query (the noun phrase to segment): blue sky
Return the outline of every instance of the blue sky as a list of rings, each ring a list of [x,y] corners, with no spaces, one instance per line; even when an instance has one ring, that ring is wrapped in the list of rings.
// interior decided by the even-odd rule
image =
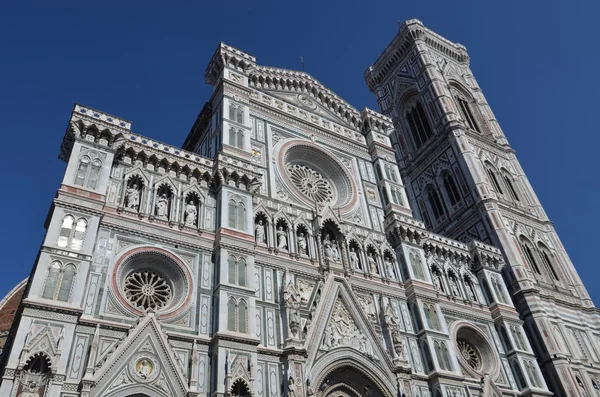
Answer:
[[[0,195],[2,214],[0,237],[5,247],[1,261],[0,296],[29,274],[44,234],[44,221],[66,165],[57,158],[61,141],[75,101],[133,121],[135,132],[173,144],[181,144],[212,89],[204,83],[204,70],[220,40],[256,56],[259,64],[299,70],[299,57],[304,56],[306,71],[357,108],[377,106],[364,81],[363,73],[397,33],[398,21],[416,17],[432,30],[468,48],[474,74],[573,261],[594,300],[600,304],[599,271],[595,250],[600,222],[597,194],[600,189],[596,149],[600,141],[597,122],[600,60],[598,19],[599,2],[509,1],[334,1],[288,2],[275,1],[181,2],[175,6],[164,6],[175,2],[134,1],[72,2],[6,2],[0,15],[0,130],[4,143],[4,194]]]

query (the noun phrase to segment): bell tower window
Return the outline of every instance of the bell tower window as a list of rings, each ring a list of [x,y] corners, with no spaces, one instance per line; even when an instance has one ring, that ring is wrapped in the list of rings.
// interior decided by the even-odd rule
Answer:
[[[424,108],[420,102],[416,101],[410,110],[407,111],[406,118],[416,150],[423,146],[423,144],[433,136],[433,133],[427,118]]]

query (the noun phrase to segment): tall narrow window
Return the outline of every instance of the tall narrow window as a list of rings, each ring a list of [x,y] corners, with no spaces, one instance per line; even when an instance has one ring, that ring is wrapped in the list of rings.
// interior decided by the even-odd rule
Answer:
[[[429,186],[427,190],[427,198],[430,204],[433,214],[433,216],[436,221],[440,219],[444,214],[444,209],[437,190],[433,186]]]
[[[392,187],[390,190],[391,190],[391,196],[393,203],[400,205],[402,205],[401,193],[400,192],[397,188]]]
[[[515,341],[516,348],[523,351],[526,351],[526,345],[522,334],[520,330],[520,329],[515,326],[511,326],[511,332]]]
[[[236,304],[235,299],[231,298],[228,300],[227,309],[227,330],[232,331],[236,331]]]
[[[240,106],[233,103],[230,103],[229,108],[229,119],[238,123],[243,124],[243,108]]]
[[[240,300],[238,307],[238,332],[245,333],[247,333],[247,305],[245,301],[244,300]]]
[[[448,171],[443,177],[443,183],[449,198],[450,202],[452,206],[456,205],[460,200],[460,194],[457,187],[454,179]]]
[[[229,227],[236,228],[237,228],[237,203],[233,200],[229,200],[228,205],[228,221]]]
[[[442,356],[442,350],[440,342],[436,341],[434,343],[434,349],[438,364],[440,368],[440,369],[447,370],[444,360]]]
[[[102,162],[98,159],[94,159],[92,162],[87,181],[86,186],[87,187],[91,189],[96,189],[97,184],[99,177],[102,165]]]
[[[81,250],[82,248],[85,235],[87,227],[87,221],[82,218],[77,221],[70,246],[74,250]]]
[[[481,131],[471,110],[469,103],[463,98],[458,98],[459,107],[461,111],[462,115],[466,122],[469,128],[481,133]]]
[[[416,149],[419,149],[433,134],[425,112],[423,107],[420,102],[416,102],[415,106],[407,112],[406,117]]]
[[[57,244],[60,247],[67,247],[70,239],[73,226],[75,219],[71,216],[66,216],[62,222]]]
[[[236,284],[237,282],[236,272],[237,268],[236,258],[233,256],[229,256],[228,261],[228,282],[231,284]]]
[[[531,384],[534,387],[541,387],[540,381],[537,372],[535,364],[531,361],[525,361],[525,365],[527,374]]]
[[[244,147],[244,134],[242,130],[240,129],[230,128],[229,133],[229,145],[233,146],[239,149],[243,149]]]
[[[504,175],[503,177],[505,184],[508,188],[508,190],[513,200],[517,201],[521,201],[520,200],[514,187],[511,179],[508,175]]]
[[[495,173],[492,169],[488,167],[487,170],[488,176],[493,186],[495,191],[500,194],[503,194],[503,192],[498,181]]]
[[[500,303],[507,304],[507,300],[502,287],[500,280],[496,277],[492,277],[492,280],[491,280],[493,288],[497,298]]]
[[[442,356],[444,363],[445,368],[443,369],[450,370],[451,372],[452,368],[451,361],[449,352],[447,346],[445,342],[442,342],[441,345]]]
[[[418,202],[420,211],[423,221],[428,228],[432,226],[427,209],[423,201],[419,198]]]
[[[96,189],[102,167],[102,161],[98,153],[89,150],[86,154],[80,157],[77,171],[75,177],[74,184],[91,189]]]
[[[238,203],[237,208],[237,219],[236,221],[237,225],[236,227],[241,230],[245,230],[246,228],[246,209],[244,204],[242,203]]]
[[[526,239],[522,237],[520,241],[521,244],[520,244],[530,268],[532,268],[538,275],[542,274],[539,268],[530,245]]]
[[[559,282],[559,278],[557,273],[556,270],[553,265],[553,261],[551,260],[551,256],[548,252],[546,247],[541,244],[539,246],[539,250],[541,254],[541,256],[546,267],[550,272],[555,280]]]
[[[90,159],[88,156],[84,156],[80,159],[79,163],[75,180],[75,185],[83,186],[84,185],[90,163]]]
[[[241,257],[238,261],[238,285],[242,286],[246,286],[247,270],[246,261],[242,258]]]
[[[68,264],[63,267],[61,263],[56,261],[50,265],[43,292],[41,297],[48,299],[58,300],[66,302],[68,301],[76,272],[76,267],[72,264]]]
[[[434,306],[429,304],[425,304],[424,306],[426,317],[426,318],[429,328],[436,330],[440,330],[440,323],[438,318],[437,311]]]

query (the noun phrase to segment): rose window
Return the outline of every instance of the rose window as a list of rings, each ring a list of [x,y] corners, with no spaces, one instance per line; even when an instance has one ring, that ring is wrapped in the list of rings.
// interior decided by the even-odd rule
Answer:
[[[307,166],[298,164],[292,164],[287,166],[288,173],[291,180],[300,191],[312,200],[321,203],[327,203],[333,201],[333,191],[330,183],[317,172]]]
[[[141,310],[146,310],[150,309],[157,310],[162,308],[168,304],[172,297],[171,288],[163,277],[151,271],[136,271],[127,276],[125,280],[124,287],[125,295],[131,304]]]
[[[458,340],[457,345],[458,349],[462,357],[469,366],[473,369],[477,371],[481,366],[481,357],[479,351],[469,343],[463,340]]]

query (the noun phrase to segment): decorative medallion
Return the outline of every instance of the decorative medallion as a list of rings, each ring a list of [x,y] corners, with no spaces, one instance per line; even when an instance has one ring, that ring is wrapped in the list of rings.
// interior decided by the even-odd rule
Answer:
[[[171,299],[171,288],[161,276],[151,271],[136,271],[126,277],[124,289],[125,295],[132,304],[139,309],[146,310],[150,309],[157,310],[162,308],[168,304]]]
[[[138,382],[148,383],[154,381],[160,375],[161,371],[160,366],[157,364],[158,360],[152,353],[142,352],[133,356],[128,365],[129,371],[131,378]]]
[[[312,99],[306,94],[300,94],[297,96],[297,100],[299,104],[306,108],[313,110],[317,108],[317,106],[313,99]]]
[[[151,361],[147,359],[143,358],[145,359],[138,360],[135,367],[136,374],[142,378],[143,379],[145,379],[149,377],[153,371],[153,365]]]
[[[287,170],[291,180],[300,191],[312,200],[321,203],[330,203],[333,199],[333,195],[332,188],[329,182],[321,176],[322,175],[307,166],[296,164],[287,165]]]

